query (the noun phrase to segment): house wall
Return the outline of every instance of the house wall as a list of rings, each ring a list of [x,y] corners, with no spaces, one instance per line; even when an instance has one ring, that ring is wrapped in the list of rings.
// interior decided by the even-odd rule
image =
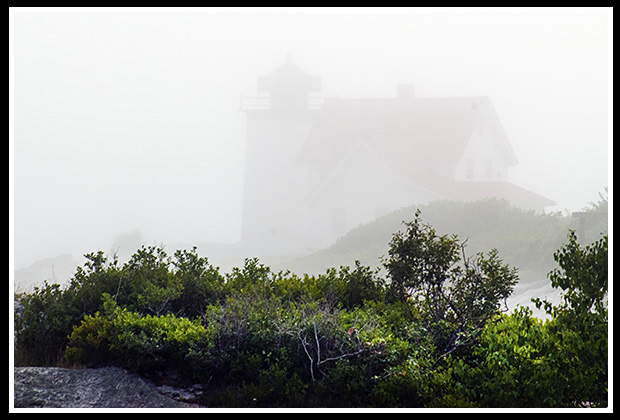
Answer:
[[[505,181],[507,177],[507,170],[508,166],[504,154],[499,148],[496,141],[497,135],[490,124],[485,121],[481,120],[476,127],[460,161],[455,165],[454,176],[455,181]]]
[[[424,204],[440,197],[412,186],[393,174],[370,150],[362,145],[358,145],[349,154],[330,174],[310,198],[307,207],[308,238],[313,249],[328,246],[351,229],[361,224],[369,222],[384,214],[412,204]]]

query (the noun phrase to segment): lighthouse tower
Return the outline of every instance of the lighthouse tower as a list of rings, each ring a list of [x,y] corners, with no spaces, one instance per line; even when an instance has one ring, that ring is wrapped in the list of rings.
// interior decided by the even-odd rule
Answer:
[[[242,98],[241,109],[247,116],[247,131],[242,222],[242,241],[248,253],[260,256],[293,254],[306,251],[307,224],[305,210],[302,204],[307,192],[306,171],[296,162],[319,108],[316,94],[320,89],[321,82],[320,77],[306,74],[292,60],[289,53],[284,64],[268,75],[258,78],[258,97]]]

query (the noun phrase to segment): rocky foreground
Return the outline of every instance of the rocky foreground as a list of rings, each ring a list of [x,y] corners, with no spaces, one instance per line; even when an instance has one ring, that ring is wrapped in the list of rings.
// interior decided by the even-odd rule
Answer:
[[[14,408],[195,408],[200,407],[191,401],[197,396],[187,390],[175,389],[167,386],[159,387],[148,381],[119,368],[111,367],[92,369],[70,369],[50,367],[14,367]]]

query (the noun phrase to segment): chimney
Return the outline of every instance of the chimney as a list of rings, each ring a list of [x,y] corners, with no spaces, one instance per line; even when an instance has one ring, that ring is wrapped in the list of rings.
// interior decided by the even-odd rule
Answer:
[[[397,98],[402,99],[413,99],[415,96],[415,85],[411,84],[401,84],[397,85]]]

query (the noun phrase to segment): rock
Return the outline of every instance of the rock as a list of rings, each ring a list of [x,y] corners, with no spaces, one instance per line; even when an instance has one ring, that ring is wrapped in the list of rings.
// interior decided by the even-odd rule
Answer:
[[[202,394],[202,390],[194,385],[187,389],[180,388],[176,388],[169,385],[163,385],[155,387],[160,393],[169,397],[177,401],[191,403],[197,400]]]
[[[71,369],[51,367],[14,367],[14,408],[34,407],[67,408],[185,408],[199,407],[198,405],[182,402],[163,394],[150,382],[119,368],[109,367],[93,369]]]

